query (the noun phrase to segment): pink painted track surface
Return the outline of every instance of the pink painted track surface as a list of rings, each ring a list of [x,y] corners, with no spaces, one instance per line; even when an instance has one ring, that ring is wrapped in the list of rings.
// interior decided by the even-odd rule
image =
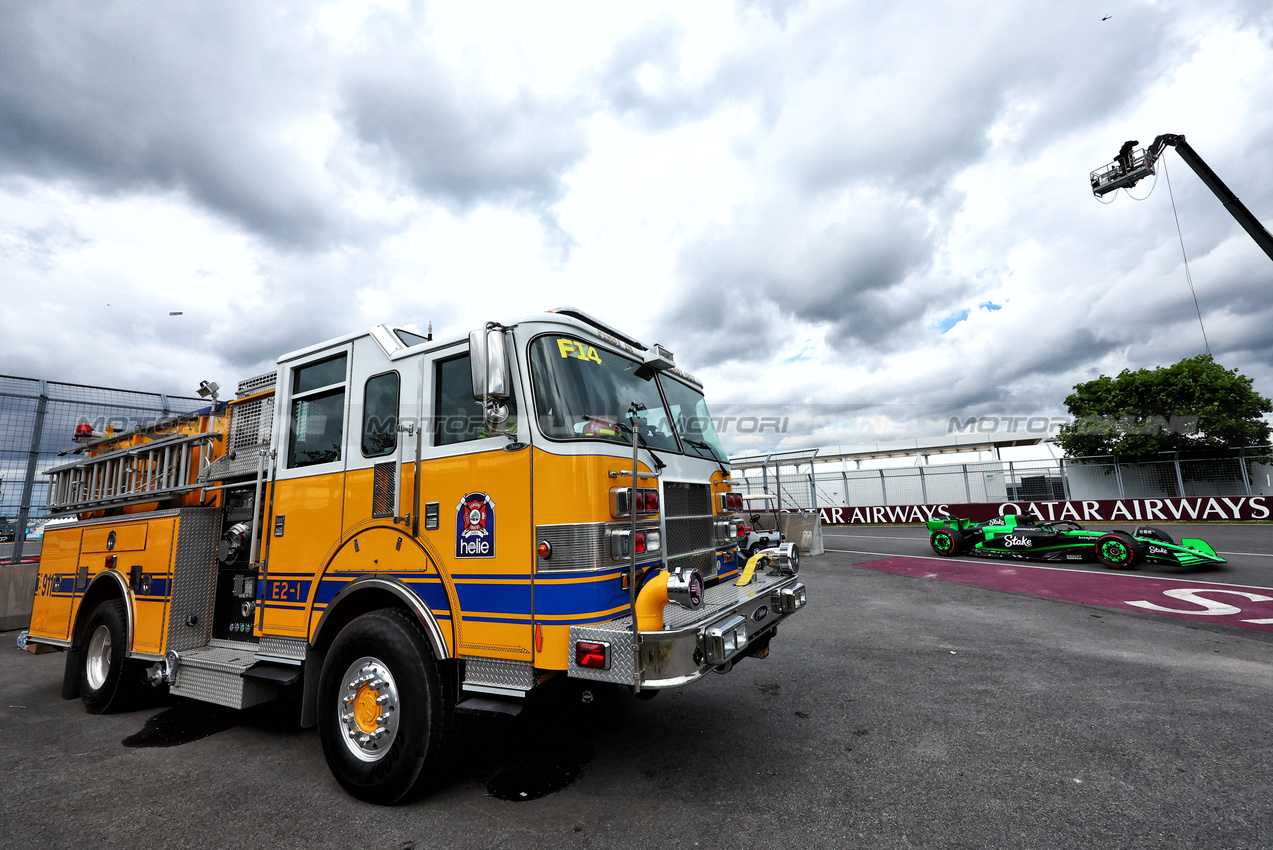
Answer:
[[[1009,592],[1165,616],[1273,632],[1273,590],[1195,580],[1139,576],[1133,573],[1097,572],[1001,561],[975,562],[914,557],[889,557],[879,560],[861,563],[858,567],[901,575],[947,581]]]

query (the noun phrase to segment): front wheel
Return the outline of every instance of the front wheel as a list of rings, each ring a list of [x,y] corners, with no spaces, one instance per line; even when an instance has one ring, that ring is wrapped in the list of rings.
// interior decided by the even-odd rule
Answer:
[[[1097,539],[1095,546],[1095,553],[1099,562],[1112,569],[1128,569],[1143,559],[1144,552],[1140,544],[1131,536],[1123,532],[1115,531],[1104,535]]]
[[[79,678],[80,695],[88,711],[96,715],[123,708],[140,689],[142,678],[135,662],[130,663],[127,658],[126,610],[122,600],[113,599],[104,602],[95,609],[88,622],[80,661]]]
[[[963,553],[965,542],[963,536],[960,531],[953,529],[938,529],[931,534],[930,545],[934,552],[943,557],[953,557]]]
[[[452,715],[451,701],[444,691],[436,661],[414,616],[400,609],[386,609],[359,616],[341,631],[330,648],[320,676],[318,699],[318,726],[324,754],[335,778],[352,796],[367,802],[393,805],[436,775]]]

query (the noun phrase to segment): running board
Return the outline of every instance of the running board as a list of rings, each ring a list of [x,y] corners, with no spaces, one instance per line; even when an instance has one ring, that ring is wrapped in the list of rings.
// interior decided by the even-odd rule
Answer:
[[[172,674],[170,694],[238,709],[247,708],[276,698],[280,687],[295,683],[301,677],[301,668],[294,664],[280,663],[280,645],[259,646],[255,643],[215,640],[211,644],[179,653]],[[304,651],[303,641],[293,641],[297,647],[287,647],[289,655]]]

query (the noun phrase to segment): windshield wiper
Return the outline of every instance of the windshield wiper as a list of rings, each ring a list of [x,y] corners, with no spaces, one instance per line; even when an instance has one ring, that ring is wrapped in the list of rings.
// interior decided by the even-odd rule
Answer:
[[[577,414],[582,418],[605,425],[613,427],[628,434],[632,434],[632,428],[627,423],[589,414]],[[655,463],[657,472],[663,470],[667,465],[654,451],[638,429],[636,436],[639,443],[650,455]]]
[[[680,440],[691,445],[708,451],[712,459],[717,463],[721,470],[722,474],[727,475],[728,473],[724,465],[723,460],[715,447],[704,441],[695,440],[682,435]]]

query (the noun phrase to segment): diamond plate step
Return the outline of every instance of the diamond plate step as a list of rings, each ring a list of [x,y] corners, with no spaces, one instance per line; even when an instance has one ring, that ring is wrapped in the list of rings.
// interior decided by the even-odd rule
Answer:
[[[206,646],[180,653],[180,659],[170,691],[173,695],[186,697],[238,709],[250,707],[273,699],[278,692],[272,685],[258,679],[244,678],[242,674],[257,663],[255,644],[245,644],[237,647],[219,646]]]

